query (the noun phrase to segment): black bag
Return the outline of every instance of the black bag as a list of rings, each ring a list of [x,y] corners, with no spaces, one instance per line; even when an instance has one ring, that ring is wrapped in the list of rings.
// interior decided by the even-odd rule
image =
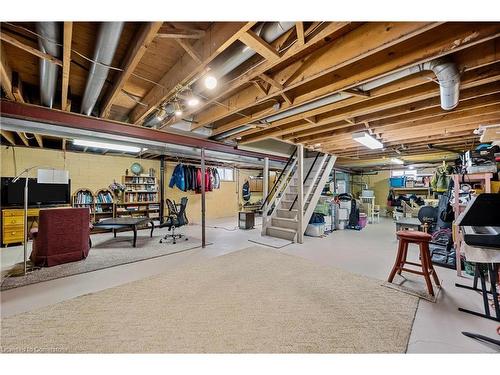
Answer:
[[[446,197],[447,202],[446,203],[446,208],[440,212],[440,218],[443,222],[448,223],[450,223],[454,221],[455,217],[454,211],[452,205],[450,204],[450,200],[452,192],[453,184],[450,183],[448,189]],[[454,198],[458,200],[458,197]]]

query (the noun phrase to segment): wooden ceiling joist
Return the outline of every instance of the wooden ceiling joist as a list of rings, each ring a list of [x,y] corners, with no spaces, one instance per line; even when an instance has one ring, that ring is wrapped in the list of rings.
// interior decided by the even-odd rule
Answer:
[[[12,71],[7,61],[7,56],[4,51],[3,44],[4,43],[0,43],[0,74],[1,84],[2,88],[5,93],[6,97],[11,100],[16,100],[13,94],[12,89]]]
[[[27,52],[40,58],[48,60],[53,63],[57,65],[62,66],[63,64],[61,60],[49,54],[43,52],[16,39],[3,31],[0,35],[0,39],[5,42],[10,44]]]
[[[313,53],[314,57],[313,62],[284,89],[290,90],[320,78],[336,70],[370,56],[384,49],[430,30],[438,26],[438,23],[369,23],[356,28],[343,37],[336,40]],[[228,116],[261,103],[281,94],[281,91],[272,91],[266,96],[262,96],[255,92],[255,88],[249,87],[236,93],[233,97],[229,97],[226,102],[232,104],[229,108],[218,106],[213,106],[197,116],[198,126],[201,127],[223,119]],[[350,77],[351,83],[345,87],[341,86],[340,89],[348,89],[356,83],[360,83],[358,77]],[[280,81],[282,72],[274,76],[275,80]],[[294,106],[305,103],[305,100],[295,101]],[[291,107],[283,106],[278,113]],[[324,91],[322,95],[333,91],[329,89]],[[366,38],[372,41],[366,44]],[[316,99],[316,97],[310,97],[309,100]],[[374,78],[382,73],[378,73]],[[364,44],[361,40],[365,40]]]
[[[296,24],[297,40],[299,45],[303,45],[305,44],[305,40],[304,27],[303,22],[296,22]]]
[[[61,104],[61,110],[68,110],[68,99],[69,83],[70,75],[71,55],[73,24],[72,22],[64,22],[63,29],[63,62],[62,71]]]
[[[24,145],[29,147],[30,146],[29,141],[27,137],[24,132],[19,132],[17,133],[19,137],[23,143]]]
[[[268,60],[274,60],[279,59],[280,55],[273,47],[258,35],[251,30],[246,31],[248,32],[240,34],[239,40],[263,57]]]
[[[233,22],[231,23],[215,23],[207,34],[203,38],[199,39],[193,44],[193,48],[204,61],[200,64],[195,61],[186,53],[177,62],[159,81],[145,96],[141,101],[146,107],[137,104],[130,114],[131,123],[138,124],[164,101],[175,95],[177,88],[188,83],[195,77],[201,74],[206,68],[211,61],[238,39],[240,35],[250,29],[256,22],[241,23],[243,22]],[[187,59],[183,57],[187,55]]]
[[[228,85],[217,91],[217,93],[208,100],[200,105],[196,110],[190,111],[187,115],[200,112],[205,110],[216,102],[226,97],[244,85],[277,66],[285,64],[296,56],[310,50],[323,47],[329,38],[333,38],[349,31],[357,26],[349,22],[330,22],[317,34],[309,40],[304,45],[294,44],[284,52],[278,60],[268,61],[267,60],[245,73],[237,79],[233,81]]]
[[[189,42],[183,39],[175,39],[176,42],[192,57],[194,61],[201,65],[202,62],[202,57],[200,56]]]
[[[124,60],[123,71],[121,72],[107,95],[101,110],[101,117],[108,118],[112,106],[128,80],[129,79],[139,63],[162,25],[162,22],[148,22],[143,25],[138,32]]]
[[[0,128],[0,132],[3,137],[12,145],[16,145],[14,133],[13,132],[1,129]]]
[[[12,93],[16,101],[19,102],[24,103],[25,101],[23,95],[23,87],[22,82],[18,73],[16,72],[12,72]]]
[[[205,30],[191,29],[185,29],[174,28],[167,26],[163,26],[159,25],[161,26],[158,31],[155,35],[155,37],[161,38],[184,39],[199,39],[203,38],[206,34]]]

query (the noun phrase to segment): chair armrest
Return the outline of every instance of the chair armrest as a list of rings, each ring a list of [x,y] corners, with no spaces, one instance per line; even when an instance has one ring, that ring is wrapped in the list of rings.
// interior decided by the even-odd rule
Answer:
[[[32,228],[29,233],[29,238],[34,239],[37,237],[38,232],[38,228]]]

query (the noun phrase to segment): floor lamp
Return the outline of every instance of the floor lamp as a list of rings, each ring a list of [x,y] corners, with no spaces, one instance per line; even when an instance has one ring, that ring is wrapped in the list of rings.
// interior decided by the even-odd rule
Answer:
[[[27,256],[28,234],[28,210],[29,194],[28,183],[29,179],[28,177],[30,171],[36,168],[40,168],[40,166],[34,166],[25,169],[11,181],[14,183],[24,176],[25,180],[24,193],[24,234],[23,241],[24,245],[23,252],[23,277],[27,272]],[[37,183],[54,183],[67,184],[69,176],[68,171],[52,169],[38,169]]]

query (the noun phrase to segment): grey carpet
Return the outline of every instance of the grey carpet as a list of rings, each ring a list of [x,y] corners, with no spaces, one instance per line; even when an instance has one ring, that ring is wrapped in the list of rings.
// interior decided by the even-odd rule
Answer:
[[[417,298],[380,286],[380,281],[357,275],[338,269],[323,267],[301,258],[260,247],[253,247],[193,264],[186,264],[171,272],[83,296],[34,311],[2,319],[2,352],[85,352],[108,353],[114,352],[197,353],[212,352],[251,353],[340,353],[405,352],[418,302]]]
[[[132,247],[132,232],[128,232],[118,233],[115,239],[111,233],[98,234],[92,236],[93,245],[86,259],[76,262],[68,263],[56,266],[37,269],[29,273],[25,276],[7,277],[2,280],[1,286],[1,290],[6,290],[27,285],[98,270],[125,264],[172,254],[197,248],[201,246],[201,240],[191,237],[187,241],[184,239],[178,239],[176,244],[170,243],[159,244],[159,240],[167,232],[155,230],[153,237],[149,237],[149,230],[146,231],[139,231],[137,239],[137,247]],[[19,264],[14,267],[19,269],[23,264]]]

